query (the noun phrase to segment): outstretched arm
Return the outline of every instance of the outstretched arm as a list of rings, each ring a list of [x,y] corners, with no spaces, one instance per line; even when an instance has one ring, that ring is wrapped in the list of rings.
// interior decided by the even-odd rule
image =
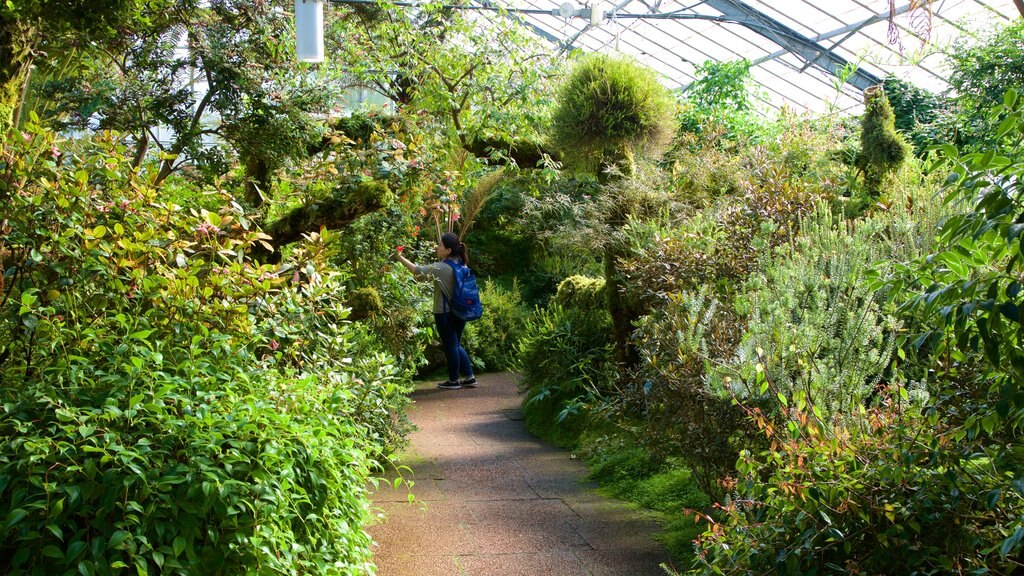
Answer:
[[[403,256],[400,249],[396,249],[397,258],[402,265],[411,273],[416,274],[416,265]]]

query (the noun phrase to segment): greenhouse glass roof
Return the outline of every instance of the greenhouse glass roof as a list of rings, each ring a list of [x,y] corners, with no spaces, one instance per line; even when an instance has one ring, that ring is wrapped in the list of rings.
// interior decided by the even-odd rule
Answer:
[[[800,110],[822,111],[831,110],[855,111],[861,105],[863,89],[891,74],[934,92],[944,90],[947,71],[943,60],[952,40],[966,32],[984,30],[1022,16],[1024,4],[1021,0],[836,0],[828,1],[796,0],[617,0],[602,2],[600,17],[591,18],[590,6],[562,0],[510,0],[510,15],[563,50],[629,54],[663,75],[669,88],[686,88],[695,78],[697,67],[707,61],[749,60],[759,99],[768,109],[786,106]],[[840,82],[835,72],[845,70],[845,81]]]

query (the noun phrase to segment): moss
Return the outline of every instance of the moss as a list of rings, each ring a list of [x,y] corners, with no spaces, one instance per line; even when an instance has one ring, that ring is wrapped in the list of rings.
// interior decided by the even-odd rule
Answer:
[[[887,177],[897,172],[905,160],[911,153],[911,147],[895,129],[895,117],[891,106],[883,90],[879,87],[864,91],[866,109],[861,124],[861,149],[856,161],[857,168],[863,173],[865,189],[871,200],[877,200],[882,194],[882,187]]]
[[[350,291],[347,295],[347,304],[352,310],[351,318],[354,320],[359,320],[380,312],[383,308],[383,302],[377,290],[371,287],[365,287]]]
[[[594,278],[578,275],[565,278],[558,286],[556,294],[556,301],[564,305],[584,310],[591,309],[601,309],[607,307],[606,282],[604,278]]]
[[[580,442],[590,447],[580,447],[582,452],[589,452],[587,462],[591,469],[590,478],[600,484],[603,491],[612,496],[626,500],[641,508],[653,512],[663,526],[657,537],[679,565],[689,565],[694,559],[693,541],[703,532],[705,525],[696,522],[688,510],[705,511],[711,506],[711,500],[697,485],[690,470],[681,464],[673,463],[658,465],[647,451],[626,442],[610,441],[606,438],[599,439],[585,435]]]

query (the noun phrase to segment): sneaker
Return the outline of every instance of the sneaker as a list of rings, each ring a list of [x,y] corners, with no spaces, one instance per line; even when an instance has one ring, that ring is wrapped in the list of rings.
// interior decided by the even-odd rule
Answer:
[[[437,388],[444,389],[458,389],[463,386],[458,382],[452,382],[446,381],[437,384]]]
[[[470,388],[475,388],[477,385],[477,381],[474,375],[460,381],[459,383],[461,387]]]

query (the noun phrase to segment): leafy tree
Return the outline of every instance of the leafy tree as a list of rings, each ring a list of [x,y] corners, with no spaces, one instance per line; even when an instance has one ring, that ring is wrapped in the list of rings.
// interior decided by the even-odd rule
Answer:
[[[11,0],[0,5],[0,135],[6,134],[13,121],[30,75],[31,68],[49,46],[71,43],[81,46],[105,46],[113,44],[122,35],[144,20],[147,10],[159,11],[168,8],[169,0],[62,0],[54,1],[32,0]]]
[[[951,71],[948,80],[951,89],[933,106],[930,96],[914,97],[916,113],[921,124],[916,128],[915,145],[935,143],[948,143],[960,148],[990,148],[998,126],[990,124],[986,116],[988,110],[1000,104],[1006,91],[1011,89],[1024,93],[1024,20],[1019,19],[975,35],[965,35],[955,40],[946,54]],[[895,94],[889,90],[891,82],[886,81],[886,89],[892,101]],[[901,114],[901,107],[894,101],[898,120]]]
[[[94,115],[77,114],[77,127],[85,128],[95,121],[100,129],[112,129],[131,134],[137,148],[135,157],[140,164],[150,144],[158,147],[162,158],[154,181],[159,185],[172,173],[189,163],[212,175],[224,174],[236,156],[246,172],[246,197],[256,207],[270,195],[272,173],[290,159],[304,159],[310,141],[319,140],[322,130],[322,115],[341,94],[297,64],[288,38],[291,32],[286,3],[219,0],[203,5],[185,0],[166,12],[154,13],[123,35],[117,51],[107,51],[101,60],[110,66],[100,68],[93,74],[62,79],[62,83],[41,87],[52,97],[66,100],[65,107],[85,101],[95,110]],[[166,144],[154,137],[157,126],[169,128],[172,135]]]
[[[374,5],[343,8],[333,26],[331,54],[342,65],[347,81],[371,87],[391,100],[404,112],[426,114],[437,121],[446,140],[456,148],[478,151],[482,155],[507,153],[513,141],[539,142],[538,126],[543,123],[546,107],[551,103],[549,86],[557,57],[508,15],[500,12],[465,12],[440,3],[428,3],[412,8],[398,6],[383,0]],[[497,150],[487,150],[479,141],[493,142]]]
[[[976,115],[1002,103],[1005,92],[1011,88],[1024,94],[1024,19],[1017,19],[1002,27],[996,28],[983,34],[979,40],[973,40],[966,36],[959,38],[953,45],[947,56],[950,58],[952,71],[949,77],[949,83],[962,107]]]
[[[756,136],[763,129],[754,104],[749,61],[739,60],[730,62],[707,61],[695,70],[696,79],[682,91],[678,131],[673,147],[673,151],[684,145],[699,150],[711,146],[723,147],[736,139]]]

